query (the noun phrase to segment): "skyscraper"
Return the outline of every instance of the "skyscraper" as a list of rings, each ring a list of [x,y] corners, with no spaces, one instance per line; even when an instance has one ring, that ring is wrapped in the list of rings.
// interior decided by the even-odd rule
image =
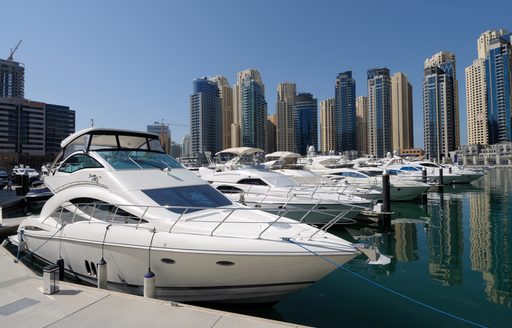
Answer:
[[[228,81],[226,77],[222,76],[216,76],[210,79],[216,83],[219,89],[221,101],[222,123],[222,148],[224,149],[231,148],[232,141],[231,132],[231,126],[233,123],[233,90],[230,86]]]
[[[190,97],[190,121],[191,143],[191,155],[202,159],[205,152],[210,152],[214,154],[222,149],[222,123],[221,100],[219,96],[219,90],[215,82],[209,80],[206,78],[197,79],[193,81],[193,93]]]
[[[356,148],[356,115],[355,110],[356,88],[355,80],[352,77],[352,71],[347,71],[339,74],[336,79],[335,94],[336,143],[336,150],[339,152],[357,149]]]
[[[0,59],[0,97],[9,97],[24,98],[24,73],[25,69],[23,64],[16,62],[12,60],[6,60]]]
[[[413,122],[413,108],[412,87],[408,80],[406,75],[400,72],[397,72],[391,77],[392,105],[391,117],[392,121],[391,127],[392,133],[392,146],[393,150],[400,150],[412,148],[414,147]]]
[[[276,105],[277,121],[277,151],[286,151],[295,152],[296,150],[294,115],[296,91],[296,84],[285,82],[279,84],[277,88],[277,101]]]
[[[500,29],[498,30],[489,30],[481,34],[477,41],[478,60],[479,59],[486,59],[488,53],[491,40],[495,39],[505,34],[506,34],[510,33],[506,30],[504,29]]]
[[[272,114],[274,115],[268,115],[266,124],[267,136],[266,141],[267,143],[265,151],[268,153],[276,152],[277,148],[276,144],[277,138],[277,131],[276,133],[277,125],[277,114]]]
[[[310,93],[299,93],[295,98],[294,122],[295,130],[295,152],[296,152],[306,156],[309,146],[314,146],[316,150],[318,147],[318,110],[317,99]]]
[[[484,145],[489,143],[488,122],[487,88],[486,69],[485,60],[489,53],[490,41],[507,33],[505,29],[487,31],[481,34],[477,41],[478,58],[469,66],[465,68],[466,82],[466,102],[467,118],[468,144],[480,144]]]
[[[498,37],[490,41],[489,50],[488,54],[485,60],[485,70],[487,86],[488,128],[489,145],[505,141],[512,141],[512,122],[511,124],[512,104],[512,32]]]
[[[336,149],[335,121],[335,98],[330,98],[320,102],[320,129],[321,137],[320,139],[321,143],[320,150],[323,152],[329,152]]]
[[[467,121],[468,142],[470,145],[479,144],[484,145],[488,144],[487,104],[486,89],[485,66],[485,59],[480,59],[480,58],[473,61],[471,65],[465,68],[466,82],[466,99]]]
[[[234,122],[232,128],[232,147],[244,146],[249,147],[255,147],[264,149],[266,146],[266,135],[265,128],[267,117],[267,104],[265,98],[264,86],[262,82],[261,77],[258,71],[253,69],[249,69],[238,73],[237,83],[234,88],[234,114],[233,118]]]
[[[449,157],[449,151],[455,150],[458,146],[459,129],[458,124],[458,113],[456,104],[457,100],[456,91],[457,93],[455,73],[455,55],[448,52],[441,52],[428,59],[425,60],[424,68],[423,91],[424,138],[424,144],[426,156],[439,162],[445,157]]]
[[[364,154],[368,154],[368,96],[361,96],[356,98],[356,129],[357,137],[356,148],[360,153]]]
[[[368,149],[371,154],[379,158],[384,157],[387,153],[392,151],[391,128],[391,82],[389,69],[385,68],[377,68],[368,70],[367,74],[368,82],[368,106],[369,110],[368,121]]]

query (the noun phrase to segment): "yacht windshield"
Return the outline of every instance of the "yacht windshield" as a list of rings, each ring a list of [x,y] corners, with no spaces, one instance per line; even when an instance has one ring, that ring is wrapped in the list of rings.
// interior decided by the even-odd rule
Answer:
[[[154,169],[177,168],[181,167],[181,164],[165,153],[155,152],[147,150],[119,150],[100,150],[96,152],[111,165],[114,169],[119,170],[148,169]]]
[[[194,186],[187,186],[167,188],[163,188],[142,190],[144,193],[161,206],[172,206],[167,209],[175,213],[191,213],[206,208],[213,208],[231,205],[231,201],[219,192],[208,185],[196,185]]]

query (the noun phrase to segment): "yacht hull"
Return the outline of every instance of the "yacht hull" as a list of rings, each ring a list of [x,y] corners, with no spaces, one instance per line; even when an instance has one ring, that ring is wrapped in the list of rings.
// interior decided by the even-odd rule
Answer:
[[[149,252],[149,245],[125,244],[108,240],[108,234],[103,249],[103,257],[107,263],[108,271],[108,289],[138,294],[143,294],[143,278],[149,267],[156,277],[156,298],[187,302],[197,301],[226,302],[276,302],[285,295],[307,287],[333,270],[335,266],[322,258],[306,251],[296,244],[286,252],[265,252],[260,250],[255,252],[217,251],[172,247],[172,234],[158,233],[166,236],[162,239],[167,241],[169,247],[162,247],[166,243],[159,240],[159,246],[154,245]],[[51,235],[25,231],[24,238],[29,251],[36,251],[35,255],[47,262],[54,263],[60,256],[64,261],[66,271],[84,281],[96,285],[96,264],[102,257],[102,235],[95,239],[74,238],[67,233],[60,237],[58,232],[50,239]],[[346,263],[359,254],[358,250],[331,252],[323,255],[339,265]],[[285,241],[268,241],[270,244]],[[143,232],[148,236],[148,230]]]

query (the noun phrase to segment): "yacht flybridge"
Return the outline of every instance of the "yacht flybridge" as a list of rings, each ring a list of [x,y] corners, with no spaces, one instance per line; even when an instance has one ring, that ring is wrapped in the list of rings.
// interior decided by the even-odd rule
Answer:
[[[96,263],[103,259],[108,263],[108,288],[142,294],[144,274],[151,271],[156,277],[156,297],[184,301],[255,302],[278,300],[285,295],[306,287],[335,269],[332,263],[344,264],[362,252],[376,259],[378,251],[352,244],[321,229],[286,218],[235,204],[165,153],[156,134],[121,130],[90,128],[71,135],[61,143],[62,151],[54,163],[53,173],[45,178],[45,183],[54,194],[45,204],[40,215],[27,217],[19,226],[18,239],[25,241],[26,249],[45,261],[51,263],[62,257],[67,272],[87,282],[97,283]]]

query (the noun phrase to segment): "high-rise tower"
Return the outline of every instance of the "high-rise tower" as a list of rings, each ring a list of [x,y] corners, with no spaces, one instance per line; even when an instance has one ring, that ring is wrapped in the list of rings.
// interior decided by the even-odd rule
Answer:
[[[356,123],[357,143],[356,141],[357,149],[360,153],[364,154],[368,154],[368,96],[361,96],[356,98]]]
[[[412,87],[408,80],[406,75],[400,72],[396,72],[391,78],[392,102],[392,111],[391,115],[392,121],[391,127],[392,133],[392,144],[393,150],[400,150],[412,148],[414,147],[413,136],[413,108]]]
[[[6,60],[0,59],[0,98],[5,97],[24,98],[24,73],[25,69],[23,64],[16,62],[12,60]]]
[[[458,146],[459,134],[457,102],[457,86],[455,74],[455,55],[451,53],[443,51],[426,60],[424,66],[423,93],[424,138],[424,144],[426,156],[439,162],[445,157],[449,157],[449,151],[455,150]]]
[[[277,88],[277,101],[276,105],[277,121],[277,151],[285,151],[296,152],[295,137],[294,115],[296,91],[296,84],[285,82],[279,84]]]
[[[318,103],[311,93],[299,93],[295,99],[294,119],[295,133],[295,151],[306,156],[309,146],[314,146],[316,150],[318,147]]]
[[[511,119],[512,110],[512,32],[498,37],[490,41],[489,50],[485,60],[485,66],[488,115],[488,132],[489,144],[493,144],[505,141],[512,141],[512,117]]]
[[[321,143],[320,150],[323,152],[329,152],[336,149],[335,121],[335,98],[330,98],[320,102],[320,123]]]
[[[469,66],[465,68],[466,82],[466,100],[467,120],[468,144],[480,144],[484,145],[489,143],[488,109],[487,98],[487,90],[486,67],[485,62],[489,52],[491,39],[492,40],[508,33],[505,29],[487,31],[481,34],[477,41],[478,58]]]
[[[206,152],[210,152],[214,154],[222,149],[222,123],[221,100],[219,94],[219,89],[216,82],[211,81],[206,78],[193,80],[193,93],[190,97],[190,122],[191,144],[191,155],[200,157]]]
[[[336,129],[336,150],[340,152],[356,149],[356,113],[355,109],[356,89],[355,81],[352,77],[352,71],[347,71],[339,74],[336,79],[335,94],[335,107]]]
[[[233,123],[233,90],[230,86],[228,81],[226,77],[222,76],[216,76],[210,79],[216,83],[220,93],[221,102],[222,122],[222,148],[224,149],[231,148],[231,126]]]
[[[384,157],[387,153],[392,151],[391,122],[391,82],[389,69],[385,68],[377,68],[368,70],[367,74],[368,82],[368,106],[369,110],[368,121],[368,147],[369,153],[379,158]]]
[[[232,147],[246,146],[247,147],[255,147],[265,149],[266,145],[266,136],[267,104],[265,98],[264,86],[262,82],[261,77],[258,71],[253,69],[249,69],[238,73],[237,79],[237,83],[234,88],[234,109],[232,136]]]

